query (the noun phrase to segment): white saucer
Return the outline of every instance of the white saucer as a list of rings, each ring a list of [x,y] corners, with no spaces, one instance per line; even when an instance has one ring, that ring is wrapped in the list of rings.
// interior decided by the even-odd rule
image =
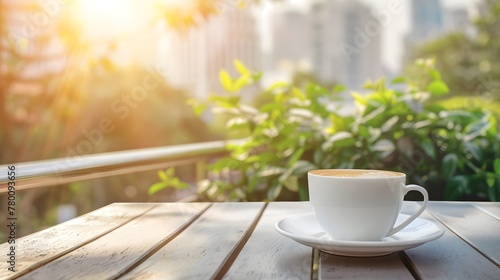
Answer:
[[[309,213],[286,218],[278,222],[275,226],[278,232],[304,245],[316,248],[326,253],[345,256],[365,257],[380,256],[387,255],[397,251],[404,250],[418,246],[441,237],[444,233],[444,228],[440,225],[422,218],[418,218],[396,234],[385,238],[381,241],[345,241],[335,240],[325,233],[318,223],[316,218],[313,213]],[[408,215],[400,214],[396,223],[396,225],[408,217]]]

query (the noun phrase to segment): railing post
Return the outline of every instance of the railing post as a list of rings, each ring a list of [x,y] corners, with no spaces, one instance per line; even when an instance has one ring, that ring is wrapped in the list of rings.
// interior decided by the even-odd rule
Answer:
[[[196,163],[196,182],[206,179],[206,159],[202,159],[204,160],[198,160]]]

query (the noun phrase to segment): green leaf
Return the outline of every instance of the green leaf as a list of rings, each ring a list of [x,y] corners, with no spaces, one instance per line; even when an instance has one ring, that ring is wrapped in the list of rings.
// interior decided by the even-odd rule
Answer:
[[[372,81],[371,79],[367,79],[367,80],[362,86],[363,89],[375,89],[375,85]]]
[[[295,87],[293,87],[292,90],[292,94],[299,99],[299,100],[304,101],[307,99],[305,95],[299,88]]]
[[[321,166],[324,159],[326,155],[322,149],[315,149],[313,156],[313,161],[316,165]]]
[[[80,194],[82,191],[82,189],[84,186],[83,182],[79,181],[75,182],[73,182],[69,184],[69,189],[70,189],[72,193],[76,194]]]
[[[255,175],[251,176],[247,186],[248,186],[247,191],[248,193],[252,193],[255,188],[261,181],[260,179],[261,179],[259,175]]]
[[[361,94],[353,92],[351,94],[353,97],[355,101],[358,105],[365,106],[368,104],[368,99],[361,95]]]
[[[427,86],[427,91],[434,95],[442,95],[448,93],[449,93],[449,89],[447,85],[443,82],[439,80],[436,80],[432,82]]]
[[[393,79],[392,79],[390,83],[392,84],[396,84],[405,83],[406,81],[406,79],[405,78],[400,76],[401,77],[397,77]]]
[[[495,184],[496,176],[494,173],[486,173],[486,180],[488,187],[492,188]]]
[[[429,72],[428,72],[431,77],[435,80],[441,80],[441,76],[438,70],[434,69],[430,69]]]
[[[149,187],[148,194],[151,195],[152,195],[168,187],[166,182],[158,182]]]
[[[158,173],[158,177],[163,181],[167,181],[168,180],[168,176],[167,175],[164,171],[160,170],[158,170],[157,175]]]
[[[286,180],[283,181],[283,185],[289,190],[293,192],[298,192],[299,187],[298,182],[298,178],[299,177],[291,175],[293,176],[289,176]]]
[[[249,84],[249,80],[247,75],[243,75],[237,79],[236,80],[233,84],[232,90],[235,92],[236,92],[240,90],[245,86]]]
[[[171,187],[178,189],[187,189],[191,186],[190,185],[184,182],[180,181],[180,179],[178,178],[174,178],[169,182]]]
[[[238,72],[242,75],[250,75],[250,72],[246,67],[240,60],[236,59],[234,60],[234,64]]]
[[[494,161],[494,171],[496,174],[500,174],[500,158],[496,158]]]
[[[465,149],[472,155],[472,157],[478,161],[482,161],[483,157],[483,153],[480,147],[476,144],[472,142],[468,142],[464,144]]]
[[[382,134],[382,130],[378,128],[374,128],[370,126],[368,129],[370,136],[369,141],[372,142],[376,141],[380,136]]]
[[[457,167],[458,160],[458,156],[455,154],[448,154],[443,157],[441,168],[441,174],[446,178],[451,178],[455,172]]]
[[[339,93],[342,92],[346,90],[346,87],[344,85],[338,84],[339,85],[335,85],[333,89],[334,94],[335,93]]]
[[[331,136],[324,142],[322,146],[323,150],[328,150],[333,147],[338,148],[351,146],[355,143],[355,139],[353,137],[352,133],[344,131],[341,131],[336,133]]]
[[[359,125],[358,130],[358,135],[362,137],[363,138],[369,138],[370,134],[367,126],[363,125]]]
[[[381,106],[377,108],[371,111],[371,112],[367,114],[363,117],[362,122],[366,124],[373,119],[382,114],[386,111],[386,107],[385,106]]]
[[[281,104],[275,103],[269,103],[264,105],[263,104],[260,108],[260,111],[263,112],[268,112],[279,111],[283,110],[283,106]]]
[[[386,132],[394,129],[394,125],[396,125],[399,120],[399,117],[397,116],[393,116],[384,123],[381,128],[382,132]]]
[[[467,137],[464,138],[464,141],[470,141],[476,138],[477,137],[487,133],[491,126],[490,122],[486,120],[480,120],[478,121],[470,124],[465,128],[466,134],[467,132]]]
[[[188,99],[187,102],[188,105],[192,107],[194,112],[196,115],[197,116],[201,116],[201,114],[205,111],[207,104],[199,101],[196,99]]]
[[[306,90],[307,94],[309,98],[316,98],[320,96],[326,96],[331,94],[327,89],[322,86],[318,84],[312,83],[311,83],[307,85]]]
[[[281,192],[282,188],[282,186],[281,184],[277,184],[269,188],[269,189],[267,193],[267,199],[270,201],[275,201],[278,197]]]
[[[229,196],[231,198],[236,198],[240,200],[244,200],[246,197],[246,193],[245,195],[244,191],[239,188],[237,188],[232,190]]]
[[[233,85],[233,81],[231,77],[227,71],[225,70],[220,70],[219,77],[221,83],[224,88],[227,92],[234,92]]]
[[[226,127],[233,130],[235,129],[239,129],[246,128],[248,125],[248,120],[247,118],[239,117],[235,117],[231,119],[226,123]]]
[[[488,188],[487,194],[488,192],[488,198],[492,201],[498,201],[498,198],[500,198],[500,187],[497,186],[497,187]]]
[[[284,185],[288,189],[291,191],[298,192],[298,176],[301,176],[309,171],[313,169],[318,169],[315,165],[307,161],[303,160],[299,160],[290,168],[285,171],[278,179],[279,183]]]
[[[309,195],[308,188],[305,186],[299,186],[299,192],[298,190],[299,198],[302,201],[309,201]]]
[[[233,107],[236,107],[240,101],[241,97],[239,96],[229,96],[231,97],[217,96],[213,95],[208,98],[210,102],[212,102],[223,108],[227,108],[231,109],[228,111],[232,111],[236,110],[235,113],[239,112]]]
[[[254,82],[256,82],[260,80],[262,76],[262,72],[260,71],[258,72],[254,72],[254,74],[252,74],[253,83]]]
[[[301,158],[303,153],[304,153],[304,148],[302,147],[298,149],[294,151],[294,152],[287,164],[288,166],[292,166]]]
[[[460,195],[466,193],[467,189],[468,182],[468,178],[467,177],[462,175],[458,175],[450,179],[445,187],[445,200],[453,200],[457,199]]]
[[[175,168],[171,167],[172,168],[168,168],[165,172],[166,176],[170,178],[174,176],[175,174]]]
[[[265,166],[258,174],[259,177],[264,177],[262,178],[275,176],[283,174],[287,169],[281,167],[271,166]]]
[[[375,143],[372,148],[373,148],[373,150],[381,153],[381,157],[384,158],[388,156],[393,153],[396,148],[395,144],[391,141],[387,139],[381,139]]]
[[[340,116],[330,112],[329,117],[331,124],[331,126],[326,129],[325,128],[325,132],[329,134],[333,134],[339,131],[343,130],[347,130],[349,124],[347,118],[343,117]]]
[[[430,139],[426,139],[422,140],[421,146],[424,151],[426,154],[428,156],[434,160],[436,157],[436,153],[435,153],[433,141]]]
[[[271,85],[267,90],[268,91],[275,94],[281,92],[288,90],[290,86],[290,84],[286,82],[280,81],[278,81]]]
[[[490,127],[487,132],[488,134],[489,135],[495,137],[497,135],[498,131],[497,126],[498,128],[497,120],[495,116],[491,115],[489,118]]]
[[[316,165],[308,161],[304,160],[299,160],[294,165],[292,174],[295,175],[302,175],[306,173],[311,170],[319,168]]]

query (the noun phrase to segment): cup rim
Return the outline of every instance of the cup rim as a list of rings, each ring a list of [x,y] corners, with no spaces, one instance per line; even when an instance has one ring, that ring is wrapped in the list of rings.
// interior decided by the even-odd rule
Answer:
[[[375,180],[379,179],[398,178],[406,177],[406,174],[401,172],[387,170],[373,169],[314,169],[309,171],[308,172],[308,176],[324,177],[328,178],[343,179],[349,180],[353,179],[360,180]],[[371,172],[375,171],[386,172],[396,174],[395,176],[391,176],[371,177],[355,177],[328,175],[326,175],[314,174],[315,171],[345,171],[343,172],[359,171],[364,172],[362,171]]]

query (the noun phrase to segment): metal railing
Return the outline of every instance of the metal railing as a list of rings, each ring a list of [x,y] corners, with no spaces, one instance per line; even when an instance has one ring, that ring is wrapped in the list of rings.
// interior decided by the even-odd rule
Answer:
[[[0,194],[6,193],[9,180],[7,171],[9,166],[15,166],[16,174],[16,191],[63,184],[79,181],[152,170],[158,170],[164,168],[188,164],[196,164],[197,180],[202,179],[205,175],[204,167],[207,160],[227,154],[226,145],[230,142],[224,141],[207,142],[142,149],[77,156],[56,159],[1,165],[0,170],[6,171],[0,173]]]

